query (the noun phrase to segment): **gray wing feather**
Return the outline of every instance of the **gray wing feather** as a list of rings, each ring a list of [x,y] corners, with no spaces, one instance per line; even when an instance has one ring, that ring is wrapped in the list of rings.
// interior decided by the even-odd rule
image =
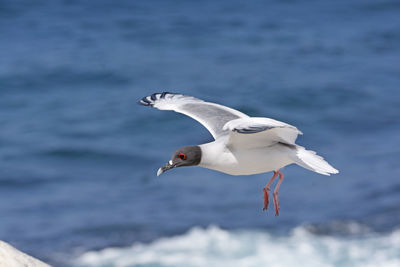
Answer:
[[[186,115],[196,120],[206,127],[215,139],[221,136],[229,134],[229,129],[223,129],[224,125],[229,121],[241,118],[249,118],[246,114],[231,108],[221,105],[209,102],[206,102],[197,98],[180,94],[174,94],[165,92],[163,93],[156,93],[141,99],[138,103],[142,105],[155,107],[161,110],[172,110]]]

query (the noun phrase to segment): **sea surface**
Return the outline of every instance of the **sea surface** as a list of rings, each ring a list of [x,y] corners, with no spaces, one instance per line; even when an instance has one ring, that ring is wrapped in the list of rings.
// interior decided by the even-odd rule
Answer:
[[[59,1],[6,1],[0,1],[0,239],[55,266],[400,266],[400,2],[396,0],[230,1]],[[281,216],[275,217],[272,207],[263,213],[262,190],[272,173],[247,176],[232,176],[197,167],[175,169],[156,178],[156,170],[168,161],[177,147],[208,142],[213,138],[199,123],[178,113],[157,110],[137,105],[136,101],[149,94],[164,91],[182,93],[229,106],[253,116],[271,117],[297,126],[305,134],[298,139],[298,144],[316,151],[341,172],[337,175],[323,176],[294,165],[284,168],[285,179],[280,190]]]

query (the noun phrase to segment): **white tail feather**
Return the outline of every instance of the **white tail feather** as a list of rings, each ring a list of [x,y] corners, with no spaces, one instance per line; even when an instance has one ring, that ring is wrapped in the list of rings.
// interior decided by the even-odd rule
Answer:
[[[294,159],[295,163],[302,167],[321,174],[326,175],[335,174],[339,172],[338,170],[334,168],[320,156],[316,154],[316,152],[308,150],[307,151],[304,147],[298,146],[296,146],[296,149]]]

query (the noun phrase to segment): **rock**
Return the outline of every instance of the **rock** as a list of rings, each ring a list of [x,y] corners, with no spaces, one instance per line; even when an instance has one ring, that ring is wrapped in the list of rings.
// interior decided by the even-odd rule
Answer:
[[[51,266],[26,254],[18,250],[12,246],[7,243],[0,240],[0,267],[49,267]]]

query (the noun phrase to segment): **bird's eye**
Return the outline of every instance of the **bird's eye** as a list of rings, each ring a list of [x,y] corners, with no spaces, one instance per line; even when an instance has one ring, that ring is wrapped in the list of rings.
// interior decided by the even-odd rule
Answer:
[[[178,154],[178,157],[182,160],[186,160],[187,157],[186,154]]]

